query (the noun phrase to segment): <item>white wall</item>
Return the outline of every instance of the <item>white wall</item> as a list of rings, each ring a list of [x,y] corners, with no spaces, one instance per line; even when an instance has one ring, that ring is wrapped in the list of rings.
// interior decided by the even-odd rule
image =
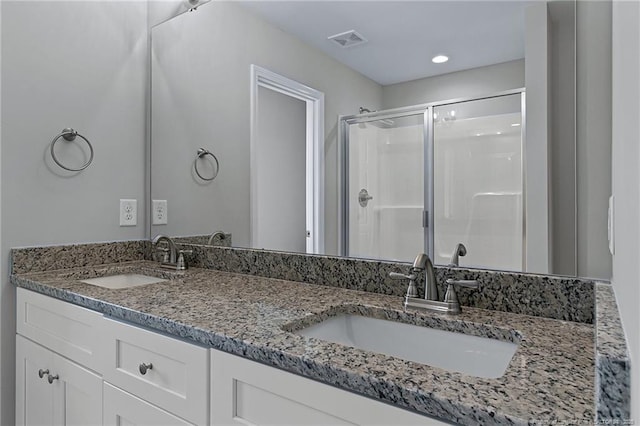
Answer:
[[[416,80],[392,85],[384,86],[382,91],[383,97],[383,108],[387,109],[453,99],[483,96],[507,90],[525,87],[524,72],[525,61],[522,59],[503,63]]]
[[[146,215],[143,209],[138,211],[138,227],[120,228],[118,220],[119,198],[136,198],[140,209],[144,205],[146,77],[147,61],[146,2],[3,1],[1,5],[2,81],[1,150],[2,239],[1,264],[7,266],[9,248],[19,246],[134,239],[144,238],[146,234]],[[1,295],[0,368],[1,384],[0,425],[14,424],[15,345],[15,292],[3,268]],[[78,174],[64,173],[51,162],[48,150],[50,140],[66,126],[71,126],[90,139],[95,149],[95,159],[90,167]],[[68,161],[82,159],[72,150],[59,155]]]
[[[632,399],[632,417],[637,423],[640,419],[640,338],[640,265],[638,257],[640,252],[640,73],[640,4],[636,2],[615,1],[613,5],[612,20],[612,117],[613,121],[612,132],[612,175],[613,193],[615,197],[615,254],[613,258],[613,276],[612,281],[631,353]]]
[[[379,85],[271,25],[232,2],[210,2],[199,7],[196,12],[186,13],[152,29],[153,61],[152,198],[168,200],[169,225],[153,227],[152,234],[186,235],[211,232],[214,228],[233,233],[233,245],[245,246],[249,244],[249,161],[250,64],[256,64],[325,93],[325,248],[328,253],[337,253],[338,232],[337,228],[338,176],[337,118],[340,113],[356,113],[361,104],[377,110],[381,103],[381,89]],[[209,185],[199,185],[189,173],[195,152],[201,145],[217,154],[220,161],[220,175]]]
[[[178,15],[190,10],[191,6],[188,0],[147,0],[148,4],[148,23],[149,27],[157,25]]]

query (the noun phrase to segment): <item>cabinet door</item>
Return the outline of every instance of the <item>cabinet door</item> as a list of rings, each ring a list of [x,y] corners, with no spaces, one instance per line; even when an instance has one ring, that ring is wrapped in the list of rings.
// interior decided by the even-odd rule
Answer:
[[[54,417],[56,425],[75,426],[87,426],[102,425],[102,378],[88,370],[58,355],[54,355],[53,362],[52,377],[57,377],[51,385],[54,389]]]
[[[41,378],[38,374],[40,370],[47,371],[53,369],[53,354],[48,350],[18,335],[16,339],[16,424],[21,426],[32,425],[54,425],[54,419],[54,387],[48,383],[46,374]]]
[[[25,426],[38,425],[92,426],[102,424],[102,379],[88,370],[17,334],[16,339],[16,424]],[[44,373],[42,378],[39,374],[40,370]]]
[[[444,425],[449,424],[436,419],[420,415],[371,399],[274,368],[215,350],[211,350],[212,375],[211,394],[211,425],[218,425],[408,425]]]
[[[193,425],[137,397],[111,385],[105,382],[103,390],[104,400],[104,426],[192,426]]]

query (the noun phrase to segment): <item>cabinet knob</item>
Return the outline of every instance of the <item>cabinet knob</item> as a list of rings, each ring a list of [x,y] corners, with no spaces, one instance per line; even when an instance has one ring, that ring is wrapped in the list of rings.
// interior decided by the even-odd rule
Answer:
[[[51,384],[54,382],[54,381],[59,379],[59,376],[57,374],[54,376],[53,376],[50,374],[49,374],[47,379],[50,385]]]
[[[152,363],[141,363],[139,366],[139,370],[142,375],[144,375],[148,372],[147,371],[152,369],[153,367]]]
[[[38,372],[38,377],[42,379],[45,375],[49,374],[49,370],[47,368],[46,370],[40,369]]]

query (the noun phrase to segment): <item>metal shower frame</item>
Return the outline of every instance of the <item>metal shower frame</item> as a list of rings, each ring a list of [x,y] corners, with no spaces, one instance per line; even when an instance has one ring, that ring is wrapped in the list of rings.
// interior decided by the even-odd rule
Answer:
[[[434,169],[433,165],[434,145],[433,114],[434,108],[467,102],[485,100],[519,94],[521,95],[521,113],[522,117],[521,136],[522,151],[521,162],[523,193],[522,225],[523,245],[523,270],[526,270],[526,179],[524,155],[526,146],[525,139],[526,131],[525,88],[521,87],[483,96],[459,98],[360,114],[348,115],[342,115],[338,116],[339,140],[339,171],[338,186],[339,190],[338,209],[339,254],[347,257],[349,250],[349,213],[350,203],[348,195],[349,185],[349,125],[424,114],[424,162],[425,166],[424,175],[424,190],[425,210],[423,210],[423,223],[425,247],[425,251],[433,260],[434,252],[434,201]]]

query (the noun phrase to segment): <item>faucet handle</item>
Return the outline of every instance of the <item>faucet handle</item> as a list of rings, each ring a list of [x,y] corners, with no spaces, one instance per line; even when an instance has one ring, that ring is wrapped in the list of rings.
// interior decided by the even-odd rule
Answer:
[[[389,275],[390,278],[396,280],[401,280],[405,279],[410,281],[407,290],[406,297],[413,298],[418,296],[416,287],[415,282],[416,276],[413,274],[408,274],[410,275],[394,272],[390,272]]]
[[[457,294],[455,290],[455,286],[465,287],[470,288],[480,288],[480,283],[476,280],[462,280],[446,279],[447,288],[444,301],[452,303],[459,303],[458,300]]]
[[[476,280],[461,280],[447,279],[446,282],[447,285],[456,285],[461,287],[474,288],[478,288],[480,287],[480,283]]]
[[[184,254],[192,254],[194,250],[179,250],[178,253],[178,258],[176,264],[176,270],[184,270],[188,269],[188,266],[186,261],[184,257]]]
[[[395,272],[390,272],[389,275],[390,278],[396,280],[401,280],[405,279],[410,280],[415,280],[415,278],[416,278],[414,274],[406,274]]]

